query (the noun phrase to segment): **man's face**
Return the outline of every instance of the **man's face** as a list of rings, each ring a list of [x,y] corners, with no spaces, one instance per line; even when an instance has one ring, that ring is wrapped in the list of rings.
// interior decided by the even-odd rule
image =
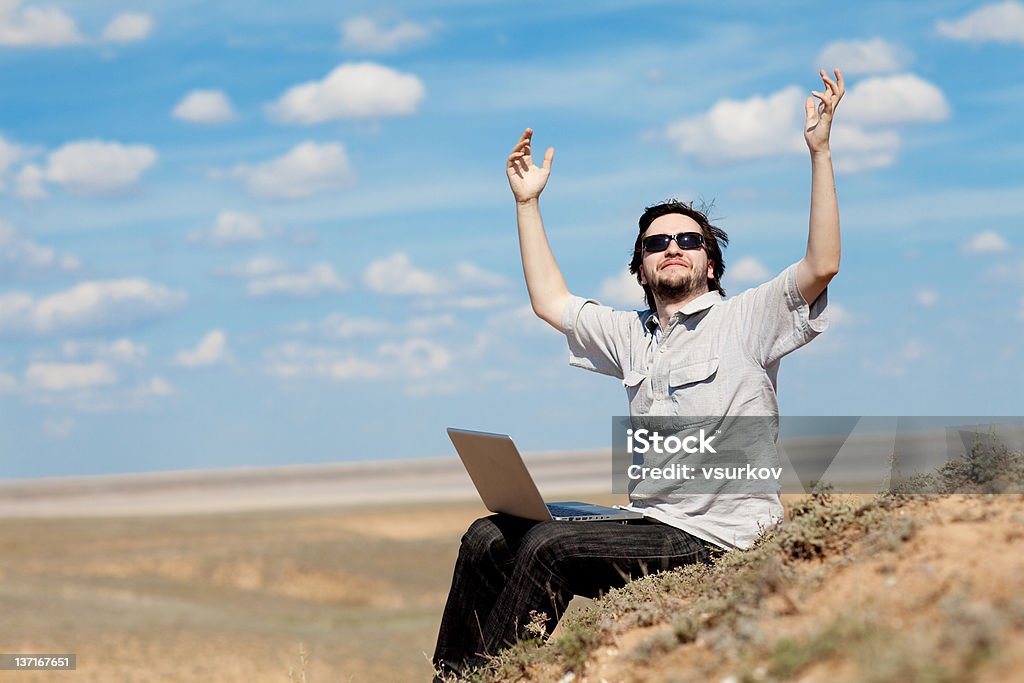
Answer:
[[[707,280],[713,277],[713,263],[708,260],[705,248],[686,250],[681,249],[673,239],[666,250],[659,252],[648,252],[644,250],[641,265],[641,283],[651,287],[658,302],[670,302],[707,292]],[[654,219],[644,234],[644,237],[661,234],[675,235],[681,232],[695,232],[702,235],[701,228],[695,220],[681,214],[669,214]]]

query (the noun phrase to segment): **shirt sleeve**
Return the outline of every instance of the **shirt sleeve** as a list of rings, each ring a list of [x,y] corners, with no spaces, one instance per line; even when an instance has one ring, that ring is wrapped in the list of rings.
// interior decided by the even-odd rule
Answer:
[[[636,312],[616,311],[593,300],[571,296],[564,307],[562,325],[568,344],[570,365],[622,379],[624,375],[623,368],[629,356],[630,325],[639,319]]]
[[[811,304],[805,301],[797,285],[797,264],[794,263],[772,280],[737,296],[741,309],[739,332],[743,337],[750,352],[761,365],[767,367],[809,342],[828,327],[828,310],[827,287]]]

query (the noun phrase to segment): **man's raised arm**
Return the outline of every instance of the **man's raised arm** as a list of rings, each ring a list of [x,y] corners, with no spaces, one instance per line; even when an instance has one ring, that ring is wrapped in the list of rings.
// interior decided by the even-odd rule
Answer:
[[[507,159],[507,173],[516,204],[519,241],[524,273],[532,307],[536,315],[557,329],[563,331],[561,319],[566,302],[570,295],[563,277],[551,250],[544,230],[539,207],[539,197],[545,186],[550,173],[554,149],[549,147],[545,154],[542,167],[533,165],[531,147],[532,129],[527,128]]]
[[[840,259],[840,231],[838,206],[829,143],[830,129],[836,107],[845,92],[843,78],[838,67],[835,71],[836,81],[830,79],[824,70],[820,72],[824,85],[824,92],[812,92],[813,97],[808,97],[805,103],[806,121],[804,135],[811,155],[812,181],[808,242],[805,256],[799,264],[797,271],[797,285],[805,301],[811,303],[822,293],[838,270]],[[816,108],[814,98],[820,101]]]

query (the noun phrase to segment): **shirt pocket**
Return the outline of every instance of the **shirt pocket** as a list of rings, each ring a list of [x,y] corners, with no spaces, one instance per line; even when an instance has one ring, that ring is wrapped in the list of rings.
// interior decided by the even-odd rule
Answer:
[[[647,373],[632,370],[625,371],[623,382],[632,414],[643,413],[644,407],[640,405],[642,398],[640,393],[642,385],[647,379]]]
[[[673,365],[669,373],[669,395],[677,415],[702,416],[719,416],[723,414],[720,384],[717,377],[719,366],[719,356],[713,356],[698,361],[690,360]]]

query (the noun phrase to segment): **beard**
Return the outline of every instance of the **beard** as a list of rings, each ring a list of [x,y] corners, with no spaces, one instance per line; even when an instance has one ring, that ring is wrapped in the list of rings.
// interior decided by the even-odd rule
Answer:
[[[660,273],[658,277],[649,278],[651,289],[657,301],[665,303],[669,303],[690,297],[706,288],[706,280],[700,272],[689,270],[688,272],[677,275],[673,274]]]

